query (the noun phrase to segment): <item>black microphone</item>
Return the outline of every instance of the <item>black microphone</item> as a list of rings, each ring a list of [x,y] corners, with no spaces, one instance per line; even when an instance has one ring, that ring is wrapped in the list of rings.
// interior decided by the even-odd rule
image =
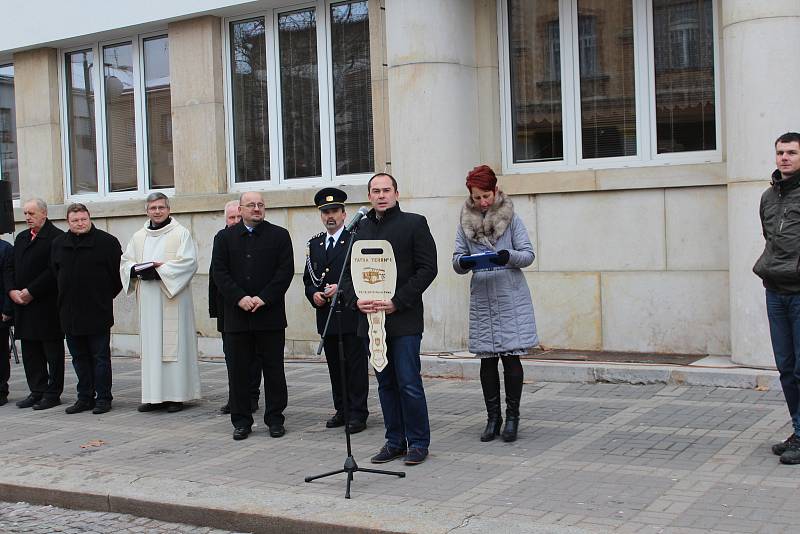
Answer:
[[[348,232],[352,232],[355,227],[357,227],[361,220],[369,211],[367,207],[362,206],[356,213],[352,218],[345,228]]]

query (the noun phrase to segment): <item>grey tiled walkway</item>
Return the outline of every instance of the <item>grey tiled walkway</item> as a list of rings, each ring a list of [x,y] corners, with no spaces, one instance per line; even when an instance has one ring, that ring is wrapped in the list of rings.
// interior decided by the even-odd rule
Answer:
[[[439,510],[538,525],[571,526],[590,531],[649,532],[790,532],[800,523],[800,467],[781,466],[767,445],[789,435],[788,418],[780,392],[697,387],[546,383],[526,384],[523,398],[520,440],[513,444],[477,441],[485,419],[479,383],[451,380],[426,380],[433,441],[429,460],[416,468],[390,463],[387,469],[406,469],[407,479],[358,474],[353,487],[353,499],[402,507],[428,506]],[[137,360],[114,359],[114,410],[100,417],[86,413],[67,416],[61,407],[43,412],[16,409],[12,403],[0,409],[0,462],[47,467],[69,467],[129,475],[168,477],[173,480],[199,482],[209,486],[277,490],[283,494],[341,500],[345,481],[339,476],[305,484],[304,476],[340,467],[344,458],[343,433],[323,427],[331,411],[328,377],[324,363],[286,363],[290,405],[286,411],[288,435],[281,439],[268,438],[262,422],[245,442],[232,442],[230,421],[216,412],[226,398],[226,372],[223,364],[201,363],[204,400],[177,414],[138,413],[139,371]],[[384,441],[374,378],[368,430],[353,436],[354,455],[363,466]],[[22,366],[13,366],[12,401],[24,396]],[[68,365],[65,406],[74,400],[74,377]]]

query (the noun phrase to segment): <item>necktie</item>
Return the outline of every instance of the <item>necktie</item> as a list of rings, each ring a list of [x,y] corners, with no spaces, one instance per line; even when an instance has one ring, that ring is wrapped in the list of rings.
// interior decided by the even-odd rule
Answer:
[[[329,235],[326,250],[326,256],[329,256],[332,251],[334,247],[334,237]]]

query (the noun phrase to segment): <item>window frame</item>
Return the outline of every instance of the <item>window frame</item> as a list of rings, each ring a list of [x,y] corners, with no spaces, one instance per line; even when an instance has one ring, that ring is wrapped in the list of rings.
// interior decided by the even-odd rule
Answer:
[[[0,67],[10,67],[14,68],[14,74],[15,80],[14,85],[16,89],[16,71],[15,64],[12,57],[0,57]],[[17,198],[13,198],[13,191],[12,194],[12,205],[19,208],[21,200],[21,193]],[[18,135],[15,137],[17,146],[17,165],[18,181],[19,179],[19,162]],[[3,165],[2,158],[0,158],[0,177],[2,177],[2,167]],[[16,111],[16,94],[15,96],[15,113]],[[18,182],[18,189],[20,184]],[[16,125],[16,119],[15,122]]]
[[[151,192],[158,191],[170,196],[174,195],[176,187],[166,188],[150,188],[149,163],[147,148],[146,103],[144,96],[144,65],[143,42],[147,39],[164,36],[170,38],[166,27],[158,30],[102,41],[95,41],[81,45],[60,49],[58,55],[59,96],[61,127],[62,159],[64,196],[67,201],[88,201],[140,199]],[[110,192],[107,150],[107,130],[106,103],[103,62],[103,51],[105,47],[131,43],[132,50],[134,95],[134,112],[137,176],[137,189],[129,191]],[[74,193],[71,188],[71,176],[69,144],[70,135],[69,126],[68,92],[66,70],[66,58],[69,53],[91,50],[94,56],[96,68],[92,78],[95,89],[94,93],[96,169],[98,183],[97,192],[81,193]]]
[[[374,153],[371,172],[341,175],[336,175],[336,149],[331,31],[331,6],[347,0],[312,0],[247,13],[222,19],[224,81],[223,85],[225,109],[227,177],[229,191],[236,192],[316,188],[337,185],[364,185],[375,171]],[[316,10],[317,65],[321,168],[322,172],[320,176],[286,179],[284,175],[284,148],[280,86],[280,58],[278,22],[280,14],[312,8]],[[231,60],[231,23],[258,18],[264,18],[267,68],[267,91],[270,180],[236,182],[236,171],[233,104],[233,76]],[[368,16],[372,25],[375,14],[370,11]],[[374,125],[374,110],[370,129]]]
[[[720,102],[721,84],[720,53],[719,0],[712,0],[712,25],[716,146],[714,150],[665,153],[657,154],[653,12],[653,0],[632,0],[634,55],[634,68],[637,151],[636,155],[584,159],[582,153],[580,85],[577,0],[558,0],[561,61],[563,148],[563,160],[514,163],[510,67],[510,40],[508,14],[508,0],[497,0],[498,38],[500,85],[501,161],[504,175],[548,172],[659,166],[679,164],[717,163],[722,161],[722,135],[724,119]]]

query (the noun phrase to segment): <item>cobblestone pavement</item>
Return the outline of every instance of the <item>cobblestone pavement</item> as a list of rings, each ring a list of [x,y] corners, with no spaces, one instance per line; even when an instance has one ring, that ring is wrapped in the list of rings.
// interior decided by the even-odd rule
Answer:
[[[523,396],[520,437],[516,443],[478,441],[485,419],[481,390],[477,381],[425,380],[432,431],[431,457],[420,466],[406,467],[406,479],[359,474],[353,485],[353,501],[402,506],[434,506],[441,510],[540,525],[577,527],[592,532],[722,533],[735,532],[772,533],[795,531],[800,521],[800,467],[782,466],[768,445],[789,435],[788,413],[779,391],[652,385],[548,383],[526,384]],[[179,413],[137,413],[140,375],[137,359],[114,358],[114,409],[106,415],[64,414],[63,408],[74,401],[74,376],[68,366],[64,406],[41,412],[17,409],[12,403],[25,395],[22,365],[13,365],[10,403],[0,409],[0,461],[47,466],[62,466],[197,482],[220,488],[254,488],[316,498],[342,499],[344,477],[332,477],[305,484],[304,476],[337,468],[345,456],[341,431],[325,429],[324,422],[331,412],[330,389],[325,364],[286,362],[289,402],[286,412],[287,437],[270,440],[262,422],[245,442],[232,442],[230,420],[216,411],[226,398],[226,368],[220,363],[201,363],[204,399]],[[373,378],[368,429],[352,437],[354,456],[366,466],[369,458],[383,443],[383,428]],[[405,468],[396,462],[386,468]]]
[[[0,502],[0,534],[48,534],[52,533],[75,534],[95,533],[100,534],[112,533],[123,534],[168,534],[181,533],[204,534],[231,534],[230,531],[219,530],[177,523],[172,523],[137,517],[125,514],[72,510],[48,506],[40,506],[23,503],[14,503]]]

